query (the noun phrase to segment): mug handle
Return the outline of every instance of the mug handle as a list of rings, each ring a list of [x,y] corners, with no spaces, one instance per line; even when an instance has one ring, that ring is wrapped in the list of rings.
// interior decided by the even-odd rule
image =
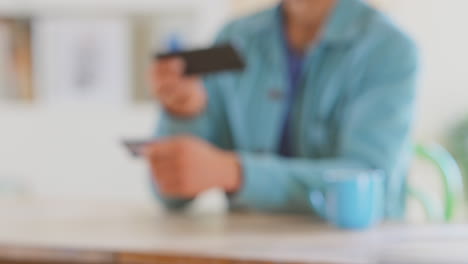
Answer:
[[[309,199],[312,206],[312,207],[319,216],[325,220],[327,220],[325,200],[325,196],[323,192],[318,190],[317,190],[310,192]]]

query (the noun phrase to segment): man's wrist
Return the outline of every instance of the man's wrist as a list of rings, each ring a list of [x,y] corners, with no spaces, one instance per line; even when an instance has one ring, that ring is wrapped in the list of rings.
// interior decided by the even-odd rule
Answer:
[[[191,95],[184,98],[173,99],[172,101],[167,101],[163,102],[163,106],[170,114],[179,118],[188,119],[194,118],[201,114],[206,108],[208,103],[208,99],[206,94],[203,89],[202,90],[194,91]]]
[[[242,172],[240,159],[238,155],[234,152],[225,152],[226,169],[227,172],[226,177],[223,177],[225,180],[223,187],[226,192],[230,194],[235,193],[240,190],[242,183]]]

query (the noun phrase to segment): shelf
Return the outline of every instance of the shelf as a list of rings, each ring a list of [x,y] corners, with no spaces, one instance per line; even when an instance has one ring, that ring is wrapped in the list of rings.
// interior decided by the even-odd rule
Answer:
[[[185,11],[196,10],[206,2],[206,0],[0,0],[0,15],[7,16],[53,14],[59,14],[63,15],[79,13],[107,13],[138,14],[175,11],[180,12]]]

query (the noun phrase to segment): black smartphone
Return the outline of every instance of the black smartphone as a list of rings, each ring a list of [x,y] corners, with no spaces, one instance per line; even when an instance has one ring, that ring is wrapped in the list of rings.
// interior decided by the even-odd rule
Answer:
[[[183,59],[186,65],[185,74],[188,75],[201,75],[226,71],[239,71],[245,69],[245,62],[241,56],[231,44],[224,44],[209,48],[196,50],[178,52],[159,54],[156,55],[156,59],[162,59],[176,57]]]

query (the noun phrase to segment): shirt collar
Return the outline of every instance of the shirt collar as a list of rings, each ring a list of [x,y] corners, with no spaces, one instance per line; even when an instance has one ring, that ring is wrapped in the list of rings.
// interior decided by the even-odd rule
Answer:
[[[360,0],[337,0],[336,6],[329,16],[322,30],[320,41],[321,43],[335,45],[346,44],[354,39],[358,34],[359,27],[357,26],[358,18],[360,14]],[[275,14],[276,18],[276,23],[271,23],[282,30],[284,17],[283,14],[282,6],[281,4],[277,6]]]
[[[336,5],[334,9],[330,15],[325,25],[322,37],[322,41],[326,43],[335,44],[345,44],[354,39],[358,34],[359,27],[357,25],[360,14],[360,0],[338,0]]]

